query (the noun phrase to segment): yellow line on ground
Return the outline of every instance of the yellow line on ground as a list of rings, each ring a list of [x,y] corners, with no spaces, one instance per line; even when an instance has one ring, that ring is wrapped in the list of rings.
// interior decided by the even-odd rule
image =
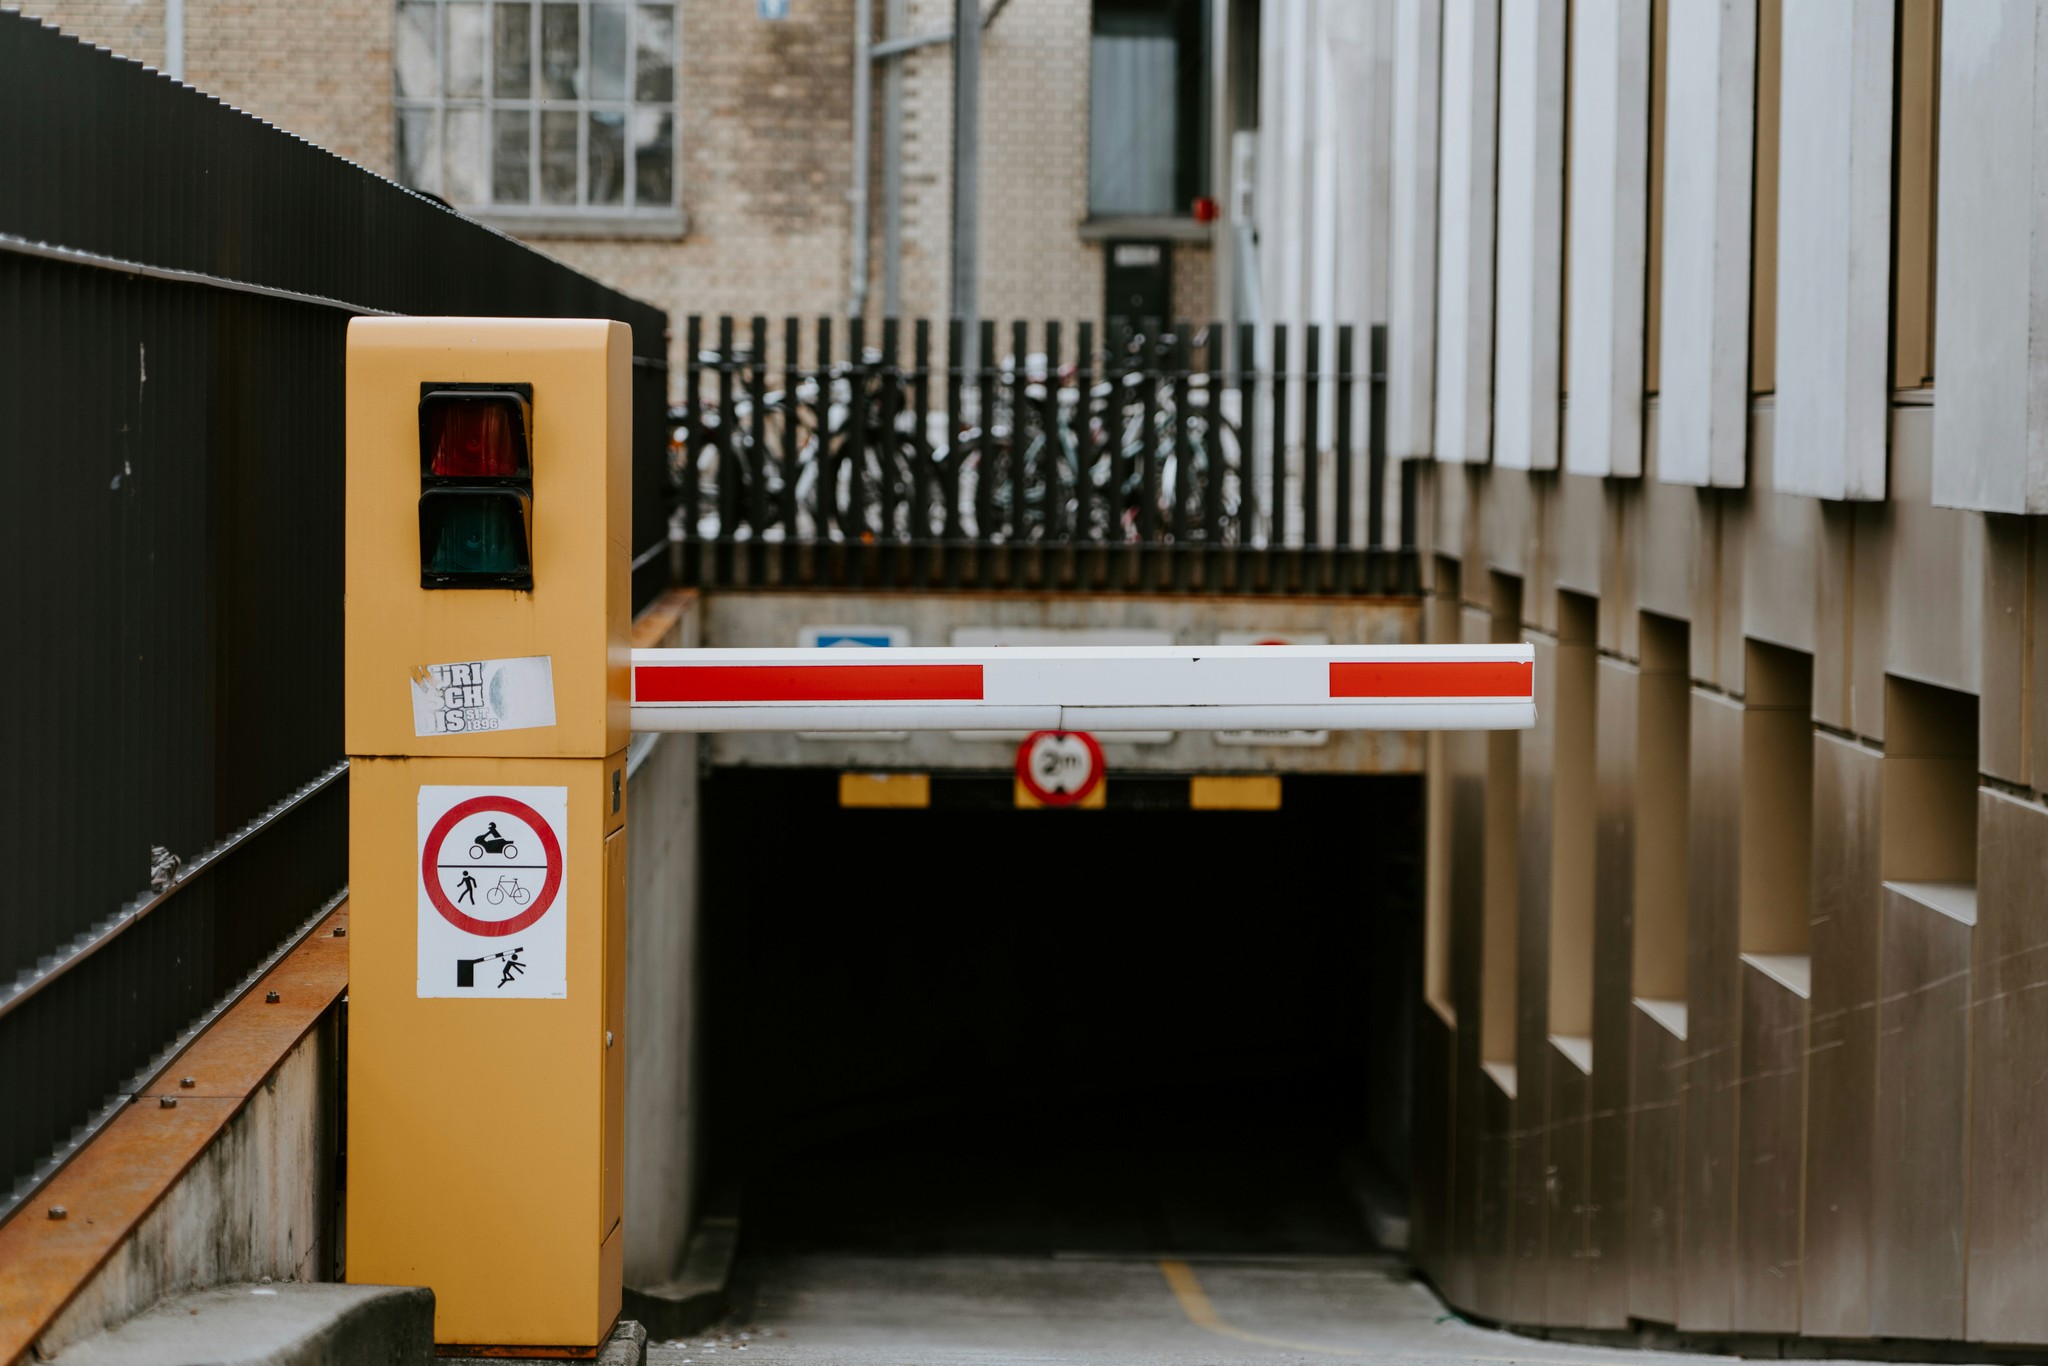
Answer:
[[[1170,1259],[1157,1263],[1188,1320],[1197,1327],[1241,1341],[1295,1351],[1342,1357],[1362,1357],[1387,1353],[1339,1348],[1261,1335],[1242,1330],[1226,1322],[1216,1310],[1189,1263]],[[1628,1366],[1626,1354],[1619,1352],[1606,1359],[1554,1357],[1533,1353],[1526,1355],[1486,1355],[1458,1352],[1445,1354],[1460,1362],[1503,1363],[1512,1366],[1618,1366]]]
[[[1184,1314],[1191,1323],[1210,1332],[1255,1344],[1333,1356],[1360,1357],[1368,1354],[1360,1351],[1342,1349],[1255,1334],[1230,1325],[1218,1314],[1195,1273],[1187,1262],[1179,1260],[1160,1260],[1159,1265]]]

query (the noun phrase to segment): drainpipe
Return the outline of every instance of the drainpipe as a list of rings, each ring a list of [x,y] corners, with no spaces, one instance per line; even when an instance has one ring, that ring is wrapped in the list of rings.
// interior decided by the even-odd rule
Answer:
[[[851,235],[848,317],[864,317],[868,291],[870,127],[872,71],[870,50],[873,22],[873,0],[856,0],[852,126]]]
[[[890,60],[883,73],[883,215],[884,219],[883,304],[885,318],[901,315],[902,198],[902,130],[905,75],[902,60]],[[891,47],[905,36],[908,23],[907,0],[885,0],[883,47]],[[879,60],[882,55],[878,49],[870,55]]]
[[[165,75],[180,81],[185,80],[185,0],[164,0],[164,59],[162,70]]]
[[[981,27],[978,0],[956,0],[954,59],[954,100],[950,315],[962,321],[962,363],[967,370],[979,367],[978,237],[979,67]]]

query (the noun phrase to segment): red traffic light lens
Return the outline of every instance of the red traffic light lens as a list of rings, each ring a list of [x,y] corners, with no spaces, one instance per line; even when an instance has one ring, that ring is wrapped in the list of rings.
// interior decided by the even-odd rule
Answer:
[[[517,479],[530,477],[527,443],[526,404],[520,395],[508,392],[468,393],[443,391],[428,394],[422,400],[420,413],[424,474],[438,478],[498,478]]]

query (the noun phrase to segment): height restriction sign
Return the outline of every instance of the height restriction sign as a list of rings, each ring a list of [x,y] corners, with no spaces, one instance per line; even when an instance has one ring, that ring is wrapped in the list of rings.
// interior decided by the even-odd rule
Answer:
[[[562,998],[566,996],[566,787],[421,787],[419,793],[420,890],[418,916],[417,996],[421,997]]]
[[[1085,732],[1040,731],[1028,736],[1019,748],[1016,763],[1016,776],[1026,792],[1041,805],[1060,807],[1082,805],[1103,780],[1105,764],[1102,749],[1094,736]]]

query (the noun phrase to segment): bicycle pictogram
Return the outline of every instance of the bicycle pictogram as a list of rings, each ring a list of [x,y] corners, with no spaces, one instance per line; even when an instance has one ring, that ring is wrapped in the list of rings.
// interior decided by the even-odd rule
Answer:
[[[508,896],[514,905],[525,906],[531,898],[531,892],[524,888],[517,877],[508,874],[500,876],[497,883],[486,890],[485,896],[488,903],[495,905],[501,904]]]

